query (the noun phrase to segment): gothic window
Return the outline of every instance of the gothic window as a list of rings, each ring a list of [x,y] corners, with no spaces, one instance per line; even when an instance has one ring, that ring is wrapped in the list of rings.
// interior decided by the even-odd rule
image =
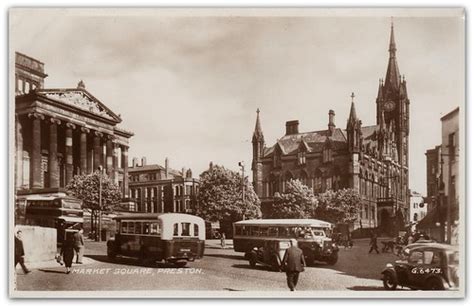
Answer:
[[[306,164],[306,153],[304,152],[298,152],[297,156],[298,158],[298,165],[302,165]]]
[[[329,162],[333,160],[333,154],[331,149],[329,148],[325,148],[323,151],[323,161],[324,163]]]
[[[325,188],[326,192],[328,190],[332,190],[332,177],[327,177],[326,180],[326,190]]]

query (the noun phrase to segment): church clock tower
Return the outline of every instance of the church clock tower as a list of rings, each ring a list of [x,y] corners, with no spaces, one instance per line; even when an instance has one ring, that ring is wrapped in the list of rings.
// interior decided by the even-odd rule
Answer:
[[[410,102],[407,95],[407,90],[405,78],[400,75],[396,57],[396,46],[395,42],[393,22],[392,21],[389,48],[389,60],[385,80],[380,80],[378,94],[376,101],[377,109],[377,123],[382,131],[383,139],[381,146],[383,155],[402,166],[408,167],[408,147],[409,125],[409,106]]]

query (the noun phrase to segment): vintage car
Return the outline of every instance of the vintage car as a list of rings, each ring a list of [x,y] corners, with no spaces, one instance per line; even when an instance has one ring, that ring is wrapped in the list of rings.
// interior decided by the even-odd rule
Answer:
[[[458,266],[459,268],[459,252],[457,247],[451,245],[434,243],[418,243],[407,246],[403,251],[403,260],[396,261],[395,264],[388,263],[382,273],[383,286],[387,290],[394,290],[399,286],[419,290],[450,290],[457,289],[459,285]]]
[[[284,257],[285,252],[291,245],[290,240],[270,240],[264,242],[263,246],[258,248],[256,247],[249,252],[245,253],[245,258],[248,260],[251,267],[256,267],[257,263],[263,265],[275,271],[282,271],[282,261]]]

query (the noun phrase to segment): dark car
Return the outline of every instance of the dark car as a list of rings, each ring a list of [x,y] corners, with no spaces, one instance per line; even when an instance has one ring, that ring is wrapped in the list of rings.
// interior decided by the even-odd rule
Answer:
[[[256,267],[257,263],[263,265],[275,271],[282,271],[282,262],[285,252],[291,245],[290,240],[270,240],[264,242],[263,246],[258,248],[256,247],[249,252],[245,254],[245,258],[249,261],[249,265],[252,267]]]
[[[404,255],[403,260],[398,260],[394,264],[388,263],[382,273],[383,286],[387,290],[394,290],[399,286],[406,287],[418,290],[449,290],[458,289],[459,285],[458,266],[459,268],[459,252],[457,247],[445,244],[431,243],[418,243],[407,246],[403,251]]]

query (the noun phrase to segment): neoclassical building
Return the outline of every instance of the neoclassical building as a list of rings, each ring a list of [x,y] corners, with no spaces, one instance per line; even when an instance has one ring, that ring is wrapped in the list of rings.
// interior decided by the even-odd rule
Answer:
[[[265,216],[266,205],[272,203],[275,194],[285,192],[286,182],[290,179],[299,179],[316,193],[343,188],[355,188],[364,200],[359,219],[355,223],[354,228],[377,228],[384,233],[393,233],[407,222],[410,196],[409,189],[409,153],[408,149],[409,127],[409,100],[407,94],[407,81],[400,75],[396,57],[396,44],[392,24],[389,42],[389,58],[385,79],[378,82],[378,92],[375,104],[377,117],[375,125],[363,126],[356,113],[356,102],[352,93],[348,118],[345,129],[336,127],[335,112],[330,109],[327,129],[300,133],[297,120],[286,122],[286,133],[271,146],[266,147],[258,109],[256,123],[252,139],[253,149],[253,182],[255,190],[262,202],[262,211]]]
[[[44,80],[47,76],[44,71],[44,63],[18,52],[15,55],[15,178],[15,187],[17,196],[26,195],[64,193],[64,188],[74,175],[90,173],[102,166],[110,177],[122,188],[124,198],[128,196],[128,145],[133,133],[123,129],[117,125],[123,120],[86,89],[84,82],[80,81],[76,88],[54,89],[44,89]]]

